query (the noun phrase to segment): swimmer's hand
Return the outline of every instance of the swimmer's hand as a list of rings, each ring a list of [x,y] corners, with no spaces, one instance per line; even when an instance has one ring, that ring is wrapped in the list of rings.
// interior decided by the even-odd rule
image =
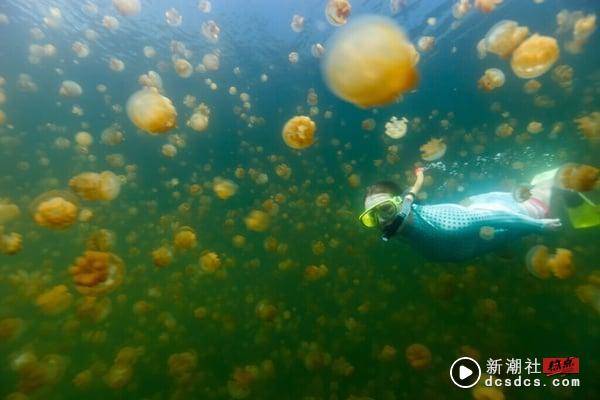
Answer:
[[[415,168],[414,172],[417,177],[423,177],[425,169],[426,168],[420,167],[416,167],[418,168]]]
[[[559,230],[562,226],[560,219],[542,219],[541,221],[543,224],[543,229],[549,231],[554,231]]]

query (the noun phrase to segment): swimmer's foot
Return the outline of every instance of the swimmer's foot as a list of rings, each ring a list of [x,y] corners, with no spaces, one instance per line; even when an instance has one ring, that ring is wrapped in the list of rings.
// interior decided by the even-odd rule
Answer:
[[[560,219],[542,219],[541,221],[543,224],[543,228],[544,230],[553,231],[559,230],[562,226]]]

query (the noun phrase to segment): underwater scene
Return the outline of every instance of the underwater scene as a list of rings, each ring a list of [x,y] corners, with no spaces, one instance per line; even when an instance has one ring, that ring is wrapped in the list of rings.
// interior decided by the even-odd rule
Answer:
[[[600,399],[600,109],[600,38],[597,31],[599,0],[4,0],[0,2],[0,400],[131,399],[158,400],[209,399],[390,400],[400,399]]]

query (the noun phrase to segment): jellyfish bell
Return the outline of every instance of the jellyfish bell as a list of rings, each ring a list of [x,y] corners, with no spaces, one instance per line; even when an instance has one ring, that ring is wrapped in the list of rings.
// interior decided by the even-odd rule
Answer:
[[[213,190],[217,196],[219,198],[223,200],[229,199],[230,197],[234,196],[238,189],[238,187],[235,183],[230,180],[221,178],[215,178],[213,185]]]
[[[314,135],[316,128],[315,124],[308,116],[295,116],[286,122],[282,131],[282,136],[285,143],[288,146],[295,149],[303,149],[311,146],[314,142]]]
[[[64,97],[78,97],[84,92],[79,84],[75,82],[70,80],[65,80],[67,81],[63,81],[59,89],[59,94]]]
[[[592,166],[583,164],[568,163],[559,168],[555,176],[555,185],[562,189],[572,190],[580,192],[585,192],[593,190],[599,186],[600,170]]]
[[[437,160],[441,158],[445,155],[447,148],[446,144],[445,144],[442,139],[433,138],[425,144],[420,147],[421,153],[421,158],[426,161],[433,161]]]
[[[484,74],[478,82],[478,87],[486,91],[490,91],[503,86],[505,82],[505,76],[503,72],[499,69],[495,68],[491,68],[486,70]]]
[[[487,51],[498,55],[503,58],[507,58],[525,39],[529,33],[529,29],[523,26],[519,26],[516,21],[506,20],[502,20],[496,24],[489,30],[484,39],[485,41],[485,47]]]
[[[68,228],[76,221],[78,212],[78,202],[75,196],[68,192],[53,190],[40,195],[31,203],[30,210],[34,220],[39,225],[47,228],[60,230]]]
[[[543,245],[536,245],[529,250],[526,255],[526,266],[528,271],[533,275],[538,278],[542,279],[546,279],[550,277],[551,273],[549,266],[548,268],[549,251],[547,247]]]
[[[182,58],[180,58],[173,61],[173,65],[176,72],[179,77],[184,78],[189,78],[192,74],[194,70],[193,66],[186,60]]]
[[[117,288],[123,282],[124,268],[124,263],[119,257],[112,253],[101,251],[86,250],[84,254],[76,259],[73,265],[68,269],[75,285],[76,290],[80,293],[87,296],[94,296],[103,295]]]
[[[474,4],[477,9],[484,13],[489,13],[495,10],[495,8],[503,2],[503,0],[475,0]]]
[[[351,3],[347,0],[329,0],[327,4],[325,9],[325,13],[327,20],[331,25],[336,26],[340,26],[346,24],[347,20],[350,15],[351,11]]]
[[[85,172],[73,177],[69,182],[70,188],[79,196],[87,200],[101,200],[108,201],[113,200],[119,195],[121,186],[121,181],[115,174],[110,171],[105,171],[101,173]]]
[[[214,20],[210,20],[202,23],[201,29],[202,35],[206,38],[208,42],[212,43],[216,43],[218,41],[220,33],[220,28]]]
[[[136,92],[130,96],[127,102],[127,113],[132,123],[142,130],[152,134],[163,133],[175,127],[177,114],[176,110],[170,99],[159,94],[157,90],[150,88],[146,88]]]
[[[406,358],[411,367],[418,370],[426,368],[430,366],[432,358],[432,354],[428,347],[422,344],[418,343],[414,343],[407,347],[405,352]]]
[[[415,67],[418,60],[418,53],[401,29],[390,18],[370,15],[357,18],[334,34],[327,45],[327,49],[321,65],[324,78],[330,90],[337,96],[344,100],[363,108],[384,105],[397,100],[401,94],[416,87],[419,78]]]
[[[292,30],[297,33],[301,32],[304,28],[304,17],[300,15],[296,14],[292,16],[292,21],[290,24]]]
[[[556,39],[551,37],[534,34],[519,45],[512,54],[511,63],[511,67],[513,71],[519,78],[528,79],[535,78],[544,74],[555,64],[559,57],[560,51]]]
[[[404,117],[400,119],[394,116],[385,124],[385,134],[389,137],[394,139],[398,139],[404,137],[407,131],[407,126],[408,120]]]
[[[177,27],[181,25],[183,17],[182,16],[177,9],[173,8],[169,8],[165,13],[165,19],[168,25],[172,26],[173,27]]]
[[[121,15],[126,16],[133,16],[139,14],[141,10],[141,5],[140,0],[112,0],[113,5]]]

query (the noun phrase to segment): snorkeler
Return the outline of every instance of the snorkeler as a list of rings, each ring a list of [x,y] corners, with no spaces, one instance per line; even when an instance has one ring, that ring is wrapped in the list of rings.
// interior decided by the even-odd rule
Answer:
[[[463,261],[493,251],[522,236],[556,230],[562,227],[560,219],[548,218],[551,198],[555,189],[554,179],[557,169],[536,175],[527,191],[527,198],[519,198],[516,194],[505,192],[494,192],[468,197],[462,205],[452,204],[420,205],[415,203],[416,196],[422,186],[424,178],[424,168],[415,169],[416,183],[401,196],[397,185],[389,181],[381,181],[368,187],[364,202],[365,210],[359,217],[362,224],[367,228],[379,227],[382,232],[382,239],[386,241],[392,237],[403,237],[428,258],[440,261]]]

